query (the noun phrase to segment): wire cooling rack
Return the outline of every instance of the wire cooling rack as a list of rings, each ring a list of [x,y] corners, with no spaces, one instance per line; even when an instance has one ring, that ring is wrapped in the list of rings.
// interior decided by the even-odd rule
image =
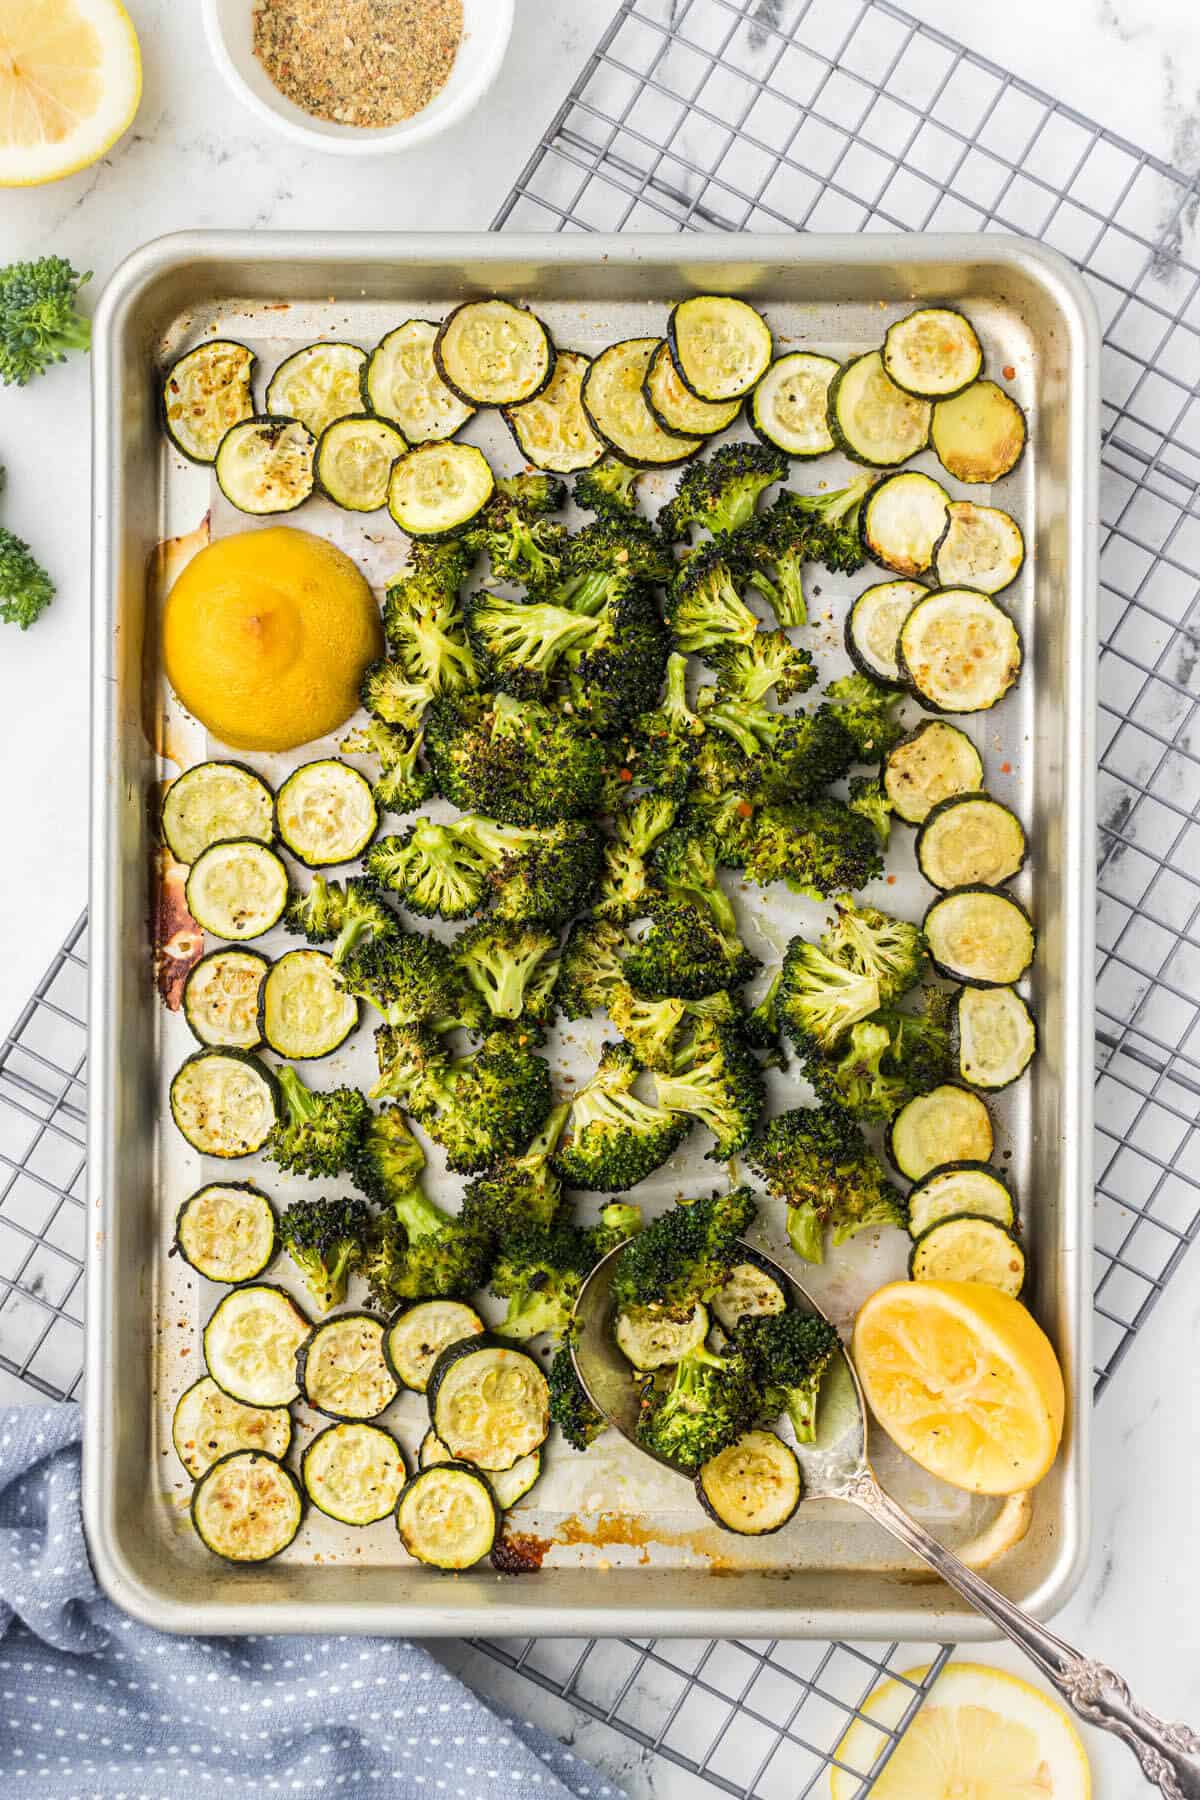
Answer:
[[[1072,257],[1088,280],[1104,322],[1101,605],[1095,1391],[1103,1389],[1200,1230],[1200,755],[1194,740],[1200,699],[1200,264],[1194,245],[1200,185],[881,0],[625,0],[495,219],[495,229],[1003,230],[1038,237]],[[929,1660],[929,1647],[546,1640],[478,1643],[475,1648],[717,1789],[745,1800],[802,1800],[823,1782],[840,1738],[878,1680]],[[82,1375],[87,919],[78,920],[0,1050],[0,1368],[52,1399],[76,1395]],[[878,1731],[854,1774],[862,1778],[876,1748],[893,1746],[950,1650],[943,1646],[893,1732]]]

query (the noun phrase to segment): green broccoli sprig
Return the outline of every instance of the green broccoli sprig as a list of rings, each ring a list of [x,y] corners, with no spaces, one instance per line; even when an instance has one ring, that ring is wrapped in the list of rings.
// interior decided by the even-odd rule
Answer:
[[[727,1279],[731,1270],[743,1256],[740,1239],[758,1215],[754,1195],[748,1187],[738,1187],[727,1193],[675,1205],[631,1239],[615,1260],[611,1294],[617,1309],[656,1304],[688,1312],[699,1302],[707,1303]]]
[[[426,1160],[422,1148],[410,1129],[399,1106],[385,1105],[369,1117],[361,1137],[350,1173],[356,1185],[380,1206],[389,1207],[419,1187]]]
[[[791,1309],[768,1316],[744,1316],[734,1332],[735,1347],[746,1355],[768,1407],[786,1410],[798,1443],[813,1443],[816,1438],[817,1405],[821,1383],[841,1345],[836,1329],[821,1316]]]
[[[56,593],[55,583],[35,558],[28,544],[6,528],[0,526],[0,622],[17,624],[24,631],[37,620],[49,605]]]
[[[263,1155],[283,1170],[313,1179],[329,1178],[352,1171],[369,1111],[364,1095],[344,1085],[329,1092],[315,1092],[307,1088],[293,1069],[285,1066],[276,1073],[284,1109],[271,1132]]]
[[[835,1247],[865,1228],[890,1226],[904,1228],[907,1220],[907,1204],[892,1185],[852,1119],[838,1107],[828,1104],[815,1108],[797,1108],[771,1119],[747,1153],[747,1160],[775,1198],[786,1203],[788,1239],[798,1255],[815,1264],[824,1260],[823,1235],[826,1227],[832,1227]]]
[[[882,999],[877,977],[871,969],[852,966],[829,955],[826,950],[797,937],[789,941],[782,966],[778,1006],[782,1025],[802,1054],[814,1046],[821,1051],[833,1048],[854,1024],[876,1012]]]
[[[526,1019],[540,1023],[553,1015],[555,985],[559,971],[557,930],[499,920],[483,920],[466,929],[453,945],[453,958],[459,970],[484,1002],[492,1017],[504,1020]]]
[[[924,935],[919,926],[887,914],[880,909],[845,900],[839,902],[833,923],[822,933],[821,948],[825,955],[861,976],[874,979],[882,1002],[895,999],[917,984],[925,971],[927,958]]]
[[[719,1356],[701,1347],[687,1352],[676,1366],[672,1384],[665,1390],[652,1380],[646,1384],[636,1428],[641,1443],[668,1462],[691,1473],[727,1446],[751,1426],[761,1410],[762,1396],[748,1359],[736,1350]]]
[[[674,498],[661,511],[658,522],[666,536],[678,542],[686,541],[693,526],[717,535],[731,533],[751,519],[760,497],[767,487],[787,476],[789,465],[785,454],[772,446],[740,442],[719,447],[707,460],[694,462],[685,470]]]
[[[402,729],[373,718],[340,742],[340,748],[350,754],[373,755],[380,761],[380,774],[371,789],[380,810],[400,815],[417,810],[435,791],[434,775],[420,763],[424,740],[422,732]]]
[[[502,1158],[524,1151],[546,1120],[553,1102],[548,1065],[531,1047],[528,1037],[517,1028],[492,1031],[477,1051],[460,1058],[450,1058],[429,1034],[418,1027],[382,1027],[375,1036],[381,1077],[372,1095],[395,1098],[447,1152],[448,1167],[454,1172],[471,1173],[486,1169]]]
[[[555,1162],[559,1173],[571,1188],[625,1192],[659,1168],[680,1144],[690,1128],[691,1120],[641,1098],[633,1090],[640,1066],[628,1044],[606,1044],[594,1076],[575,1093]]]
[[[866,471],[842,488],[804,497],[789,491],[781,495],[776,505],[795,514],[810,531],[809,554],[813,560],[821,560],[832,572],[855,573],[868,560],[859,534],[862,509],[867,496],[880,477],[875,471]]]
[[[587,1231],[563,1220],[546,1225],[529,1224],[512,1230],[503,1240],[491,1274],[490,1291],[509,1302],[499,1330],[507,1336],[521,1341],[546,1332],[560,1338],[567,1331],[582,1283],[598,1259]]]
[[[564,1340],[558,1347],[551,1362],[548,1374],[551,1419],[558,1427],[567,1443],[577,1451],[585,1451],[606,1427],[606,1420],[593,1406],[585,1393],[576,1372],[570,1344]]]
[[[583,510],[600,515],[620,518],[629,515],[638,516],[636,508],[636,487],[641,471],[613,456],[606,455],[590,468],[580,472],[574,481],[573,496],[575,504]]]
[[[282,1214],[279,1239],[297,1267],[318,1311],[324,1313],[345,1300],[349,1272],[361,1262],[369,1237],[370,1211],[361,1199],[314,1199],[296,1201]]]
[[[654,1075],[659,1105],[700,1121],[712,1134],[715,1142],[707,1157],[722,1162],[740,1152],[751,1139],[759,1123],[765,1101],[765,1087],[762,1072],[738,1024],[712,1019],[696,1020],[683,1046],[676,1050],[671,1071]]]
[[[543,1126],[522,1154],[507,1156],[476,1177],[465,1188],[462,1215],[501,1242],[515,1229],[530,1225],[549,1226],[558,1211],[562,1198],[562,1182],[553,1160],[569,1111],[568,1103],[554,1105]]]
[[[904,699],[903,693],[880,685],[860,672],[834,680],[824,689],[824,703],[833,709],[854,743],[857,760],[878,762],[890,752],[904,735],[905,728],[897,716]]]
[[[90,348],[92,324],[77,309],[78,292],[91,278],[90,272],[79,276],[70,262],[59,256],[45,256],[35,261],[14,263],[0,270],[0,380],[7,385],[23,385],[55,363],[65,361],[68,352]]]
[[[400,1302],[429,1297],[459,1297],[470,1294],[485,1281],[493,1252],[490,1236],[476,1225],[450,1214],[430,1200],[418,1184],[396,1198],[391,1207],[376,1219],[361,1267],[376,1304],[388,1311]]]

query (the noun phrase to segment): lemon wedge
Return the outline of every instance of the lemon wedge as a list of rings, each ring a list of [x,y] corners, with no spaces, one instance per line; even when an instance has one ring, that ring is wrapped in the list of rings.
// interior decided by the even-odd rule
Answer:
[[[1088,1759],[1075,1726],[1065,1711],[1036,1688],[998,1669],[953,1661],[944,1669],[871,1791],[873,1800],[1022,1800],[1089,1800],[1092,1790]],[[831,1768],[831,1800],[851,1800],[860,1792],[861,1780],[889,1741],[883,1731],[897,1726],[914,1694],[900,1681],[886,1681],[876,1688],[838,1746],[836,1756],[847,1768]],[[928,1671],[916,1668],[903,1678],[918,1683]]]
[[[0,186],[33,185],[57,180],[93,163],[119,138],[133,120],[141,95],[142,74],[138,39],[127,13],[118,0],[9,0],[0,10]]]
[[[1064,1381],[1051,1343],[1022,1303],[986,1284],[970,1282],[896,1282],[877,1290],[861,1308],[854,1326],[853,1355],[870,1409],[887,1434],[922,1468],[959,1488],[982,1494],[1006,1495],[1033,1487],[1052,1466],[1061,1440],[1065,1408]]]

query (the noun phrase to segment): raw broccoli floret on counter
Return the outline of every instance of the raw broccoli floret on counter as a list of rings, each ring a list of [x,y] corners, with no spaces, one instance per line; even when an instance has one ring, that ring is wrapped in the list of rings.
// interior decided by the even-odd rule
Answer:
[[[805,497],[789,491],[780,496],[779,507],[793,511],[811,530],[811,558],[822,561],[832,572],[855,573],[868,560],[861,541],[860,526],[863,502],[880,477],[876,472],[868,471],[841,488]]]
[[[886,850],[890,842],[891,826],[891,817],[895,809],[878,776],[854,776],[849,782],[847,803],[850,809],[867,819],[876,833],[881,850]]]
[[[688,788],[705,728],[704,722],[689,704],[686,689],[687,657],[675,651],[666,660],[666,691],[658,706],[639,713],[631,722],[622,749],[630,780],[667,798],[680,800]]]
[[[581,1285],[599,1257],[587,1231],[564,1220],[547,1225],[530,1224],[513,1229],[502,1241],[491,1275],[490,1291],[509,1302],[499,1330],[505,1335],[521,1341],[546,1331],[560,1337],[568,1328]]]
[[[318,1311],[324,1313],[345,1300],[349,1273],[361,1261],[369,1236],[370,1210],[362,1199],[316,1199],[296,1201],[282,1214],[279,1239],[298,1269]]]
[[[523,1018],[542,1023],[553,1014],[554,990],[559,968],[557,931],[529,924],[484,919],[467,929],[453,944],[453,960],[494,1018],[509,1020]]]
[[[636,1235],[615,1260],[611,1297],[619,1309],[652,1304],[688,1312],[699,1302],[708,1303],[743,1255],[740,1239],[757,1217],[756,1199],[749,1187],[738,1187],[729,1193],[677,1204]]]
[[[860,672],[832,681],[824,690],[824,704],[833,709],[854,743],[857,760],[866,762],[882,760],[904,735],[905,728],[897,716],[904,699],[903,693],[883,687]]]
[[[894,1000],[919,982],[926,968],[926,944],[920,927],[874,908],[846,901],[839,903],[834,920],[823,933],[819,944],[826,955],[855,973],[875,979],[881,1001]]]
[[[818,899],[835,898],[863,887],[883,873],[877,836],[868,822],[832,795],[798,803],[771,803],[760,808],[754,817],[743,862],[748,876],[759,884],[783,879],[793,890]]]
[[[670,1073],[655,1073],[656,1094],[660,1105],[700,1121],[712,1134],[715,1141],[708,1159],[723,1161],[743,1150],[759,1124],[765,1100],[765,1087],[762,1072],[746,1041],[739,1022],[699,1018],[686,1035],[686,1041],[676,1049]]]
[[[768,1316],[744,1316],[733,1335],[736,1347],[745,1354],[769,1409],[786,1410],[798,1443],[815,1442],[819,1387],[841,1345],[836,1329],[823,1317],[791,1309]]]
[[[384,608],[384,627],[393,660],[402,669],[408,681],[433,693],[453,693],[475,688],[478,678],[458,599],[458,586],[446,579],[446,572],[419,564],[387,587]]]
[[[583,510],[604,516],[624,517],[630,515],[637,517],[635,488],[641,472],[611,455],[605,455],[598,463],[578,474],[573,486],[573,498],[577,506]]]
[[[640,1066],[628,1044],[606,1044],[596,1074],[575,1093],[556,1159],[557,1170],[569,1187],[625,1192],[661,1166],[673,1153],[690,1129],[691,1120],[641,1098],[633,1090]]]
[[[651,1380],[645,1387],[636,1428],[639,1439],[660,1457],[691,1472],[731,1443],[753,1424],[761,1409],[762,1399],[748,1359],[735,1350],[721,1356],[699,1347],[686,1353],[676,1366],[671,1386],[664,1389]]]
[[[446,1151],[448,1165],[452,1171],[469,1173],[486,1169],[503,1157],[523,1152],[543,1125],[553,1105],[549,1069],[518,1028],[492,1031],[478,1050],[462,1058],[450,1058],[431,1034],[416,1027],[382,1027],[375,1036],[381,1077],[372,1093],[396,1099]]]
[[[832,1049],[853,1025],[874,1013],[880,1005],[879,983],[874,973],[833,958],[822,948],[797,937],[789,941],[782,964],[778,1006],[781,1023],[798,1050],[805,1053],[813,1047],[822,1050]]]
[[[77,310],[78,291],[92,278],[90,272],[79,275],[68,260],[58,256],[46,256],[35,261],[14,263],[0,270],[0,380],[7,385],[23,385],[56,363],[65,361],[68,352],[89,349],[91,341],[91,322]]]
[[[718,685],[721,697],[753,704],[762,701],[773,690],[776,701],[782,702],[806,691],[819,679],[810,652],[793,644],[781,630],[760,630],[748,643],[734,642],[709,651],[706,659],[718,674]]]
[[[276,1072],[283,1106],[281,1114],[271,1132],[263,1155],[283,1170],[315,1179],[332,1177],[351,1170],[369,1111],[363,1094],[345,1086],[321,1094],[307,1088],[293,1069],[285,1065]]]
[[[630,986],[640,995],[696,1000],[720,990],[737,987],[750,978],[759,964],[735,934],[725,933],[717,926],[710,911],[683,900],[653,900],[648,907],[648,926],[638,940],[630,946],[623,962],[623,973]]]
[[[734,549],[722,540],[697,548],[679,566],[668,587],[664,616],[681,652],[703,652],[733,643],[749,644],[759,629],[757,618],[742,598],[740,587],[746,576]]]
[[[861,1230],[877,1226],[906,1227],[907,1207],[851,1118],[836,1106],[825,1104],[816,1108],[797,1108],[770,1120],[747,1152],[747,1161],[775,1198],[786,1203],[788,1239],[797,1254],[814,1264],[823,1261],[823,1229],[832,1227],[834,1245],[839,1245]]]
[[[576,1451],[584,1451],[606,1428],[606,1422],[587,1397],[577,1375],[569,1343],[564,1341],[557,1349],[550,1365],[548,1376],[551,1421],[557,1425],[567,1443]]]
[[[687,540],[692,526],[716,535],[730,533],[753,517],[759,498],[768,487],[786,477],[789,466],[787,457],[780,450],[761,444],[740,442],[719,447],[708,459],[691,463],[682,475],[675,497],[661,510],[657,522],[666,536],[680,543]]]
[[[388,1311],[401,1301],[433,1297],[456,1297],[469,1295],[485,1281],[493,1252],[490,1237],[473,1224],[448,1213],[429,1199],[416,1183],[375,1219],[361,1268],[376,1304]]]
[[[24,631],[37,620],[53,599],[56,591],[54,582],[38,562],[26,542],[0,525],[0,622],[17,624]],[[3,470],[0,468],[0,489],[3,485]]]
[[[425,718],[424,751],[440,792],[465,812],[477,812],[514,825],[539,825],[591,815],[600,807],[607,754],[601,739],[578,720],[536,701],[499,694],[462,699],[458,702],[435,701]]]
[[[667,797],[651,793],[619,806],[614,813],[615,839],[606,844],[600,883],[592,910],[595,917],[626,923],[641,911],[653,887],[646,859],[656,842],[670,829],[676,813],[676,803]]]
[[[565,1102],[552,1108],[542,1128],[522,1154],[506,1157],[472,1180],[465,1189],[462,1216],[487,1231],[500,1242],[516,1228],[531,1225],[549,1225],[560,1207],[563,1183],[552,1160],[570,1109]]]
[[[379,810],[401,814],[416,811],[436,791],[433,776],[420,762],[423,743],[423,733],[385,724],[376,719],[369,719],[366,725],[349,734],[339,745],[342,750],[351,754],[377,756],[381,771],[372,787],[372,792]]]
[[[409,1127],[399,1106],[386,1105],[370,1114],[360,1140],[350,1173],[356,1185],[372,1200],[382,1206],[390,1206],[415,1188],[419,1188],[425,1164],[424,1152]]]
[[[788,504],[790,496],[785,493],[767,510],[753,517],[737,533],[736,547],[751,586],[767,601],[781,629],[807,624],[807,602],[803,582],[803,565],[817,554],[814,525]]]

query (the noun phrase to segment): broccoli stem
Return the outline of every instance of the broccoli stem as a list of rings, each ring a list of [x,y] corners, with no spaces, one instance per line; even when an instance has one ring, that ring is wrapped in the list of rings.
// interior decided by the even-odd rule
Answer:
[[[318,1108],[317,1098],[303,1083],[291,1067],[285,1066],[277,1071],[277,1079],[289,1116],[290,1122],[294,1124],[310,1121],[316,1116]]]
[[[410,1241],[441,1234],[445,1230],[449,1216],[427,1196],[419,1185],[415,1183],[411,1190],[394,1198],[393,1205],[395,1215],[407,1234]]]
[[[790,1244],[798,1256],[813,1264],[821,1264],[824,1258],[823,1229],[821,1219],[812,1203],[808,1202],[799,1205],[789,1206],[787,1212],[787,1232]]]

